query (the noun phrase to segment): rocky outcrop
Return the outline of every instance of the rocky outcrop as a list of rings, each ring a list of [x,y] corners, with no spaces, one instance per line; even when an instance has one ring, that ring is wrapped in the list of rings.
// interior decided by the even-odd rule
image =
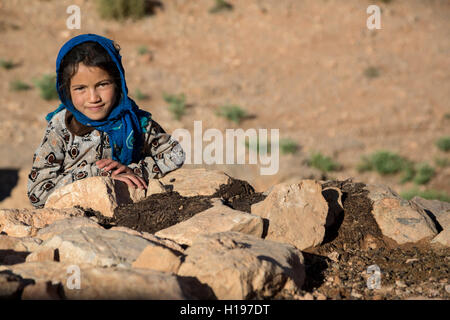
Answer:
[[[54,191],[46,201],[45,208],[55,208],[59,209],[68,208],[79,206],[86,209],[90,209],[101,212],[105,217],[112,217],[114,213],[114,209],[123,204],[127,204],[139,201],[145,198],[145,190],[136,188],[129,187],[123,182],[107,177],[90,177],[65,186]]]
[[[344,214],[344,191],[336,187],[323,187],[319,181],[309,180],[274,185],[266,194],[266,198],[252,205],[250,213],[233,209],[228,201],[218,198],[212,198],[213,207],[198,213],[188,219],[152,234],[120,226],[99,224],[100,217],[86,217],[84,211],[73,206],[93,209],[111,217],[114,206],[127,201],[137,201],[139,197],[123,200],[128,191],[117,187],[113,182],[102,179],[86,179],[83,185],[71,186],[74,195],[69,195],[69,189],[54,195],[53,204],[60,203],[61,208],[27,209],[0,209],[0,298],[43,299],[271,299],[279,296],[298,297],[308,279],[308,265],[304,258],[321,260],[321,256],[311,257],[310,250],[323,246],[326,233],[331,229],[338,230]],[[397,245],[427,241],[429,245],[449,246],[449,204],[417,198],[410,201],[403,200],[386,186],[366,185],[364,191],[372,206],[366,215],[385,237],[394,240]],[[152,181],[152,190],[147,195],[173,190],[185,195],[213,195],[230,180],[225,174],[198,169],[175,172],[162,181]],[[361,251],[370,252],[383,244],[376,232],[362,236]],[[327,256],[333,265],[338,264],[344,252],[333,252]],[[86,196],[90,199],[75,199]],[[353,297],[361,296],[354,292]]]
[[[414,202],[411,202],[403,199],[389,188],[381,185],[366,185],[369,192],[368,196],[373,202],[373,209],[372,213],[383,234],[400,244],[412,242],[417,242],[423,239],[432,238],[438,234],[437,229],[435,224],[422,207]]]

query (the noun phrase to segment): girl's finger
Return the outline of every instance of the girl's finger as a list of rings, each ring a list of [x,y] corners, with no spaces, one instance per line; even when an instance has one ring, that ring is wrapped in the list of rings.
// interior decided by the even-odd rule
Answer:
[[[116,170],[113,173],[112,171],[112,175],[116,175],[124,172],[127,172],[127,168],[126,166],[122,166],[120,167]]]
[[[129,187],[133,187],[136,188],[135,184],[129,179],[129,177],[122,175],[121,176],[117,176],[113,177],[113,179],[122,181],[126,183]]]

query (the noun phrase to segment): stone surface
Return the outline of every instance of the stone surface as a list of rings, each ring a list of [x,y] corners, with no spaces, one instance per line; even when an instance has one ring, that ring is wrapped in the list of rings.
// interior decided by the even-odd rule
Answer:
[[[78,229],[82,227],[102,228],[101,226],[92,220],[86,217],[75,217],[73,218],[69,218],[57,221],[41,229],[37,232],[36,237],[43,240],[46,240],[56,235],[60,234],[69,229]]]
[[[435,218],[441,227],[444,229],[450,228],[450,203],[442,201],[436,200],[430,200],[415,196],[411,201],[419,205],[427,211],[429,211]]]
[[[20,291],[26,286],[27,282],[20,277],[7,270],[0,270],[0,300],[5,299],[18,299],[20,296]]]
[[[39,246],[43,241],[37,238],[27,237],[15,237],[4,235],[0,235],[0,250],[7,250],[22,251],[31,252],[39,248]]]
[[[251,206],[251,212],[264,218],[269,220],[268,232],[266,238],[267,239],[291,244],[301,250],[321,244],[325,234],[325,226],[327,223],[328,209],[328,205],[322,194],[322,188],[320,184],[313,180],[302,180],[300,183],[294,184],[283,183],[275,185],[266,199]]]
[[[388,237],[400,244],[411,242],[416,242],[426,238],[432,238],[437,235],[437,230],[435,224],[422,207],[414,202],[411,202],[403,199],[397,194],[389,188],[383,185],[367,185],[365,189],[369,191],[368,196],[373,202],[373,208],[372,213],[383,235]]]
[[[10,236],[20,237],[35,236],[38,230],[56,221],[67,218],[84,216],[84,212],[82,210],[74,208],[64,209],[53,209],[0,209],[0,233],[3,232]]]
[[[172,250],[159,246],[150,245],[146,248],[143,251],[140,255],[132,264],[132,268],[141,268],[172,273],[177,273],[179,268],[181,264],[181,256],[174,253]]]
[[[158,231],[155,235],[162,238],[170,239],[180,244],[191,245],[195,237],[201,234],[215,233],[229,231],[235,231],[253,235],[261,238],[263,231],[263,220],[259,216],[236,210],[224,205],[219,199],[215,199],[213,202],[213,207],[197,214],[189,219],[165,229]]]
[[[92,209],[101,212],[103,216],[112,217],[114,213],[114,209],[121,204],[128,204],[145,199],[145,190],[129,187],[123,182],[107,177],[98,177],[91,177],[77,181],[56,190],[49,196],[44,208],[71,208],[77,206],[87,209]]]
[[[187,256],[179,270],[179,275],[196,277],[199,281],[210,286],[218,299],[255,299],[272,298],[278,291],[285,290],[294,292],[302,287],[305,277],[305,271],[303,255],[299,250],[288,244],[279,243],[236,232],[226,232],[206,235],[199,235],[192,245],[186,251]]]
[[[442,231],[435,237],[431,240],[431,243],[436,243],[449,247],[450,245],[450,228],[447,228]]]
[[[98,228],[85,227],[74,229],[69,229],[48,239],[42,244],[40,249],[35,251],[32,255],[37,256],[42,250],[55,249],[59,250],[55,254],[61,262],[77,264],[87,263],[99,266],[107,267],[116,265],[129,267],[134,261],[148,245],[156,245],[151,242],[140,237],[134,236],[124,232],[107,230]],[[49,257],[50,255],[43,253],[43,257]]]
[[[126,300],[133,299],[164,299],[168,300],[185,299],[210,299],[215,297],[210,289],[196,280],[147,269],[128,269],[116,267],[110,268],[102,268],[84,264],[77,265],[78,271],[71,265],[63,263],[46,261],[47,262],[35,262],[19,264],[12,266],[0,266],[0,275],[4,271],[17,277],[33,281],[38,284],[38,288],[30,288],[25,291],[27,299],[37,299],[42,296],[44,288],[48,286],[52,289],[56,288],[60,298],[67,299],[81,299],[85,300],[94,299],[122,299]],[[53,296],[53,291],[50,298],[58,298]]]
[[[219,189],[222,184],[228,184],[230,177],[221,171],[213,170],[207,170],[203,168],[195,169],[186,169],[183,168],[170,172],[159,180],[162,182],[166,189],[178,192],[182,196],[188,197],[200,195],[213,195]],[[195,188],[193,188],[193,181],[195,181]]]

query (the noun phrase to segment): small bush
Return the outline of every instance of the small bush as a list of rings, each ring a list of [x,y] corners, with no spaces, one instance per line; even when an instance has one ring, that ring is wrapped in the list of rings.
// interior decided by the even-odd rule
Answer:
[[[185,95],[183,93],[179,95],[173,95],[164,93],[163,96],[164,100],[169,104],[169,110],[173,115],[176,120],[180,120],[185,113],[186,111]]]
[[[425,199],[432,200],[437,200],[446,202],[450,202],[450,195],[449,195],[444,192],[439,191],[435,190],[429,190],[421,191],[416,188],[400,193],[401,197],[407,200],[411,200],[412,198],[416,196],[421,197]]]
[[[373,66],[371,67],[367,67],[369,68],[365,69],[364,74],[367,78],[371,79],[374,78],[379,77],[380,73],[378,68]]]
[[[139,46],[137,50],[139,55],[143,55],[149,52],[148,48],[145,46]]]
[[[238,124],[247,116],[247,112],[239,106],[235,105],[226,105],[221,107],[219,111],[216,112],[217,115],[220,116],[227,118],[229,120],[234,122]]]
[[[208,11],[211,13],[217,13],[223,11],[231,11],[233,8],[233,6],[225,1],[223,0],[215,0],[215,5]]]
[[[422,185],[428,183],[434,175],[435,171],[432,167],[427,164],[421,164],[417,169],[416,173],[413,179],[414,183],[420,185]]]
[[[436,156],[435,161],[436,166],[444,168],[450,166],[450,158],[443,158],[437,157]]]
[[[31,89],[31,86],[19,80],[15,80],[10,83],[10,86],[11,90],[16,91],[22,91]]]
[[[335,162],[329,157],[323,155],[319,152],[315,153],[312,153],[310,157],[307,162],[308,166],[314,167],[322,171],[323,172],[336,171],[340,169],[342,167],[336,162]]]
[[[137,100],[146,100],[150,97],[149,96],[145,94],[138,88],[135,91],[135,96]]]
[[[394,153],[387,151],[379,151],[372,154],[371,156],[362,158],[362,163],[357,168],[361,171],[375,170],[382,175],[394,174],[401,171],[410,164],[406,159]]]
[[[58,99],[58,93],[56,89],[56,75],[47,74],[45,75],[44,75],[39,79],[34,80],[36,86],[40,91],[40,96],[45,100],[49,100]]]
[[[298,150],[298,144],[294,141],[288,138],[286,138],[280,140],[280,147],[282,154],[295,154]]]
[[[9,70],[15,67],[15,65],[12,60],[6,60],[0,59],[0,65],[3,69],[8,70]]]
[[[250,150],[252,150],[258,153],[259,153],[260,148],[266,148],[267,155],[271,153],[271,145],[270,141],[269,143],[262,142],[258,139],[260,138],[258,136],[257,139],[256,144],[250,144],[249,139],[246,138],[245,142],[245,146]]]
[[[122,20],[127,18],[138,19],[142,18],[146,13],[146,0],[97,0],[97,5],[98,11],[101,17],[105,19],[109,19]]]
[[[445,152],[446,152],[450,151],[450,136],[445,136],[447,137],[443,137],[436,141],[436,146],[441,150]]]

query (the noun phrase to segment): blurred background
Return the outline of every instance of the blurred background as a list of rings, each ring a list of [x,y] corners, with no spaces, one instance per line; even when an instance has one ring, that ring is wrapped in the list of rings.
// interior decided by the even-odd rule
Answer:
[[[56,56],[61,46],[73,36],[85,33],[96,33],[115,40],[120,46],[130,96],[170,134],[177,128],[186,128],[193,136],[194,121],[201,120],[203,129],[216,128],[225,133],[225,129],[280,129],[280,163],[278,174],[267,176],[260,175],[259,165],[184,165],[188,168],[201,167],[223,171],[235,178],[248,181],[258,192],[264,191],[274,184],[308,178],[322,180],[334,179],[386,184],[407,199],[416,195],[450,202],[450,0],[163,0],[159,1],[137,0],[1,0],[0,7],[0,208],[30,207],[26,194],[27,177],[31,168],[33,154],[40,143],[46,126],[45,115],[60,105],[54,89]],[[366,23],[370,15],[365,11],[372,3],[381,7],[381,30],[368,30]],[[74,12],[66,12],[71,4],[80,7],[80,29],[69,29],[66,24]]]

